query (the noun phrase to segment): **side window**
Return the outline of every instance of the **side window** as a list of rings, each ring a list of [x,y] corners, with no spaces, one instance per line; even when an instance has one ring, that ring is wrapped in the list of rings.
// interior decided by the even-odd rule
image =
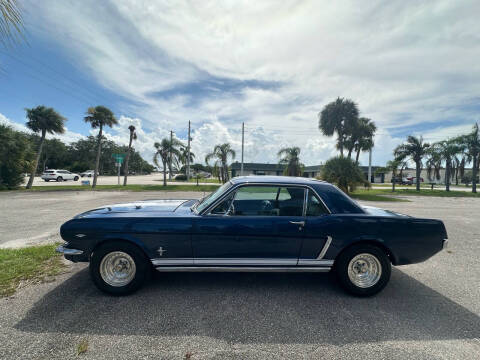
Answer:
[[[308,194],[307,206],[307,210],[306,215],[309,216],[319,216],[323,215],[328,214],[328,211],[321,201],[312,191],[309,191]]]
[[[230,195],[229,197],[224,200],[213,209],[210,213],[210,214],[217,215],[225,215],[230,212],[228,211],[233,211],[232,203],[233,197],[233,195]]]
[[[238,189],[235,195],[233,203],[233,210],[231,215],[240,216],[303,216],[304,193],[304,189],[300,187],[257,186],[245,186]]]

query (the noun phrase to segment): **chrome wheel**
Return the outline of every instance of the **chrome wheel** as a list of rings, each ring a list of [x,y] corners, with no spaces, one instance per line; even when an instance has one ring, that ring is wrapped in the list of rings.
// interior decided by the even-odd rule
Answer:
[[[380,280],[382,273],[382,267],[380,261],[374,255],[367,253],[361,253],[352,258],[348,265],[348,276],[351,282],[356,286],[360,288],[368,288],[373,286]]]
[[[105,255],[101,261],[100,266],[100,274],[103,280],[108,284],[115,287],[121,287],[130,283],[136,275],[136,266],[132,257],[127,253],[120,251],[114,251]]]

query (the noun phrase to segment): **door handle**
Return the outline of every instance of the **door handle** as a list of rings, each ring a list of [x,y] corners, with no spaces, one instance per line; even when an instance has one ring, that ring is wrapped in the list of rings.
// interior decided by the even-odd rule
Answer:
[[[288,221],[292,224],[299,225],[299,226],[303,226],[305,225],[305,221]]]

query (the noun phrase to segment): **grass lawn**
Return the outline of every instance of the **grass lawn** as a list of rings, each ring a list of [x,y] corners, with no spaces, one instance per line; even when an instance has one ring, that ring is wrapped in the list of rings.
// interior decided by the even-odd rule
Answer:
[[[35,246],[17,249],[0,249],[0,297],[12,295],[16,290],[21,281],[38,282],[46,281],[53,276],[57,275],[63,271],[65,267],[62,261],[62,255],[55,252],[56,244],[52,245]]]
[[[169,185],[165,186],[161,185],[137,185],[133,184],[128,186],[116,185],[97,185],[94,191],[188,191],[211,192],[219,188],[217,185],[198,185],[200,186],[192,185]],[[71,185],[60,186],[33,186],[32,189],[28,190],[21,188],[22,191],[92,191],[91,186]]]

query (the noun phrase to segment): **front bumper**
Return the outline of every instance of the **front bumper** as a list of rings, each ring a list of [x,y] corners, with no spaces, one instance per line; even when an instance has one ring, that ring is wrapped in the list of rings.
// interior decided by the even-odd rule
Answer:
[[[67,248],[61,245],[56,248],[56,252],[62,253],[65,255],[82,255],[83,253],[83,251],[82,250],[74,249]]]

